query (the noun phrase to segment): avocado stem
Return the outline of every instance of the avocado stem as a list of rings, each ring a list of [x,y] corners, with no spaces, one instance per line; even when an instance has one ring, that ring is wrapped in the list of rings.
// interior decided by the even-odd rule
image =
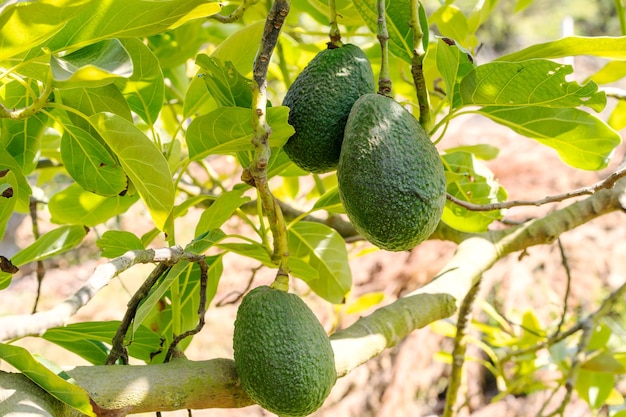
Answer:
[[[330,29],[329,34],[330,42],[328,42],[328,49],[334,49],[339,48],[344,45],[341,41],[341,36],[337,21],[336,4],[335,0],[328,0],[329,10],[329,23]]]
[[[389,73],[388,48],[388,43],[389,37],[386,22],[386,9],[385,0],[377,0],[378,22],[378,30],[377,35],[381,48],[381,65],[378,83],[378,94],[389,97],[392,97],[392,82]]]
[[[421,28],[418,14],[419,10],[422,6],[420,0],[410,0],[411,18],[409,25],[413,32],[413,55],[411,65],[411,72],[416,90],[416,94],[418,101],[420,113],[419,117],[419,121],[423,128],[428,132],[431,122],[431,118],[429,94],[426,85],[423,69],[423,64],[426,54],[423,44],[423,39],[424,35]]]
[[[251,122],[254,133],[251,141],[254,148],[254,156],[249,166],[242,175],[242,180],[248,184],[256,188],[263,210],[267,218],[273,237],[273,251],[271,259],[279,265],[279,275],[288,275],[289,270],[287,264],[289,254],[285,221],[280,207],[277,203],[270,189],[267,174],[267,168],[271,154],[269,140],[272,130],[266,119],[267,107],[267,85],[266,78],[271,57],[277,43],[279,35],[290,8],[290,0],[275,0],[267,16],[261,43],[254,62],[252,89],[252,113]]]

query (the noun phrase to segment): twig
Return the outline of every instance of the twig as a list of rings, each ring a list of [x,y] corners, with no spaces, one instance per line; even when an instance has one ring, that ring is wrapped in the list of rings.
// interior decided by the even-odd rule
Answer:
[[[42,109],[47,103],[49,97],[53,90],[51,80],[49,80],[44,90],[40,96],[35,99],[33,103],[29,106],[23,108],[10,110],[0,103],[0,119],[5,118],[16,120],[21,120],[30,117],[34,115]]]
[[[563,310],[558,324],[555,331],[554,336],[559,334],[563,325],[565,321],[568,308],[568,302],[571,289],[571,279],[572,281],[571,271],[567,257],[561,238],[560,237],[557,241],[562,261],[562,264],[566,273],[566,285],[563,303]]]
[[[605,87],[600,90],[604,91],[607,97],[611,97],[620,100],[626,100],[626,90],[620,88],[614,87]]]
[[[605,179],[590,186],[584,187],[560,194],[552,196],[548,196],[539,200],[515,200],[498,203],[480,205],[461,200],[447,193],[447,199],[458,205],[471,211],[489,211],[506,209],[519,206],[540,206],[546,204],[563,201],[567,199],[578,197],[585,195],[591,195],[603,189],[611,189],[620,178],[626,176],[626,167],[622,164]]]
[[[208,17],[218,21],[221,23],[232,23],[237,21],[242,18],[247,9],[258,2],[258,0],[244,0],[241,5],[234,10],[231,14],[227,16],[220,14],[215,14]]]
[[[170,270],[171,266],[165,263],[159,263],[131,298],[127,305],[127,309],[121,322],[112,340],[112,346],[105,363],[106,365],[114,365],[120,358],[123,364],[128,364],[128,355],[124,341],[129,328],[133,321],[140,303],[147,295],[158,279]]]
[[[419,118],[419,122],[425,130],[429,131],[430,121],[430,103],[428,89],[427,90],[423,69],[423,64],[426,54],[423,45],[423,34],[419,19],[419,8],[421,5],[419,0],[410,0],[411,18],[409,25],[413,32],[413,55],[412,59],[411,72],[416,90],[420,113]]]
[[[46,272],[44,264],[42,260],[38,260],[36,263],[36,271],[37,287],[35,299],[32,310],[32,314],[36,313],[41,294],[42,284],[43,280],[45,276]],[[31,197],[29,205],[29,212],[31,219],[32,230],[33,236],[35,240],[39,239],[40,235],[38,224],[37,215],[37,208],[38,202],[35,198]]]
[[[214,306],[219,307],[229,304],[233,304],[243,297],[243,296],[251,287],[256,275],[264,266],[263,263],[257,267],[251,269],[252,273],[249,279],[245,289],[242,291],[233,291],[227,294],[219,301]],[[233,294],[237,296],[233,299],[227,301],[227,298]]]
[[[391,97],[392,83],[389,71],[388,48],[388,43],[389,37],[386,22],[386,9],[385,0],[377,0],[378,26],[377,36],[381,49],[381,65],[378,83],[378,94],[389,97]]]
[[[264,212],[268,219],[274,240],[274,248],[272,257],[279,265],[278,275],[288,275],[288,250],[286,228],[281,214],[276,211],[281,211],[269,187],[266,169],[271,153],[268,141],[271,131],[266,119],[267,104],[266,79],[268,69],[272,54],[277,42],[280,32],[290,8],[289,0],[276,0],[268,14],[260,47],[254,62],[252,87],[253,103],[252,125],[254,130],[252,141],[254,148],[254,157],[249,166],[242,175],[243,181],[256,187]]]
[[[446,398],[442,417],[453,417],[458,396],[458,392],[461,385],[463,367],[465,360],[465,354],[467,345],[465,338],[473,304],[476,298],[480,285],[480,280],[478,280],[469,291],[463,300],[459,308],[456,329],[456,333],[452,355],[452,365],[451,374],[447,389]]]
[[[198,323],[196,327],[181,334],[175,337],[174,338],[169,347],[165,357],[164,362],[168,362],[174,355],[178,344],[183,340],[198,333],[204,327],[207,304],[206,294],[208,279],[208,269],[209,267],[204,257],[201,257],[196,261],[200,268],[200,287],[198,313]]]

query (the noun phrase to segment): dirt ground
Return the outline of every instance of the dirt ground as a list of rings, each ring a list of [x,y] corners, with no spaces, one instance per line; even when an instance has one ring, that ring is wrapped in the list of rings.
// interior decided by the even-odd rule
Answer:
[[[450,342],[426,328],[414,332],[403,342],[339,380],[325,406],[313,416],[406,417],[436,416],[440,414],[449,368],[434,357],[441,350],[449,350]],[[487,163],[508,191],[510,199],[536,199],[594,183],[609,172],[583,172],[569,168],[549,149],[476,116],[470,116],[452,125],[444,145],[490,143],[501,148],[500,157]],[[606,293],[626,281],[626,214],[612,213],[563,235],[562,240],[571,270],[572,284],[569,309],[590,311]],[[522,259],[516,254],[506,257],[485,275],[480,298],[496,297],[500,311],[513,319],[528,308],[534,310],[540,319],[550,323],[561,310],[566,278],[558,248],[554,245],[530,248]],[[379,251],[351,260],[354,283],[352,297],[373,291],[384,292],[386,303],[429,282],[454,253],[455,245],[448,242],[428,241],[409,252],[395,253]],[[217,295],[207,314],[205,328],[193,341],[188,351],[190,359],[206,359],[216,357],[232,357],[231,341],[236,304],[215,307],[215,303],[244,288],[256,264],[228,254]],[[517,398],[511,396],[493,404],[488,403],[493,393],[485,388],[484,370],[469,363],[467,385],[471,415],[508,417],[533,415],[544,400],[545,392]],[[150,266],[138,266],[123,274],[102,291],[75,317],[75,321],[121,319],[127,300],[150,270]],[[58,260],[58,268],[49,270],[44,281],[40,310],[50,308],[80,287],[98,263],[87,250],[74,253],[75,259]],[[0,315],[28,312],[32,306],[36,284],[34,273],[16,279],[8,290],[0,292]],[[64,366],[85,364],[80,358],[35,338],[26,338],[18,343]],[[229,417],[272,415],[253,405],[242,410],[210,410],[194,411],[193,416]],[[298,283],[296,288],[315,310],[324,325],[329,329],[332,321],[332,309],[313,295],[307,294],[304,284]],[[518,208],[508,211],[507,218],[518,220],[540,216],[568,202],[537,208]],[[590,415],[580,400],[574,400],[568,411],[567,416]],[[263,269],[255,276],[255,284],[271,283],[274,271]],[[134,230],[143,230],[150,225],[139,214],[131,220]],[[164,417],[187,417],[187,411],[162,413]],[[28,239],[28,224],[23,224],[18,230],[18,236]],[[622,145],[611,166],[618,164],[624,149]],[[342,325],[355,321],[357,316],[344,316]],[[461,415],[470,415],[467,407]],[[188,216],[191,222],[197,213]]]

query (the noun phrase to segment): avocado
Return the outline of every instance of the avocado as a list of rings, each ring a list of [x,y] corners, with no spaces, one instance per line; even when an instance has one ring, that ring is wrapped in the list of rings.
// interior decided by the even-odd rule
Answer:
[[[311,414],[323,404],[336,380],[336,374],[333,351],[328,337],[324,329],[313,313],[299,296],[267,286],[260,286],[249,292],[243,299],[236,316],[233,342],[235,366],[243,388],[251,398],[264,408],[282,417],[299,417]]]
[[[440,220],[446,200],[446,180],[442,163],[436,148],[425,131],[412,114],[391,98],[376,94],[368,94],[359,98],[352,108],[347,122],[337,171],[339,195],[348,217],[358,232],[369,241],[384,250],[399,251],[411,249],[430,236]]]
[[[283,104],[291,109],[288,120],[295,129],[295,133],[284,146],[285,152],[296,165],[309,172],[316,173],[329,172],[337,168],[345,124],[352,105],[362,95],[375,92],[375,82],[370,63],[362,50],[353,44],[346,44],[338,48],[326,49],[320,52],[314,57],[297,77],[285,95]]]

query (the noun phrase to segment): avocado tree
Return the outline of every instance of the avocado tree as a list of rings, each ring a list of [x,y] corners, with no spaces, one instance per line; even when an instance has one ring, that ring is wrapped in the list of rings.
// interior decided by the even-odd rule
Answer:
[[[414,330],[447,318],[454,321],[444,416],[453,416],[465,402],[459,395],[466,356],[468,320],[484,273],[506,255],[557,241],[560,235],[606,214],[626,210],[626,167],[612,160],[626,122],[626,94],[612,85],[626,77],[626,14],[622,0],[613,1],[622,36],[565,37],[482,60],[481,46],[493,42],[482,28],[498,15],[497,1],[435,3],[412,0],[276,0],[269,2],[243,0],[227,4],[202,0],[36,0],[0,2],[0,236],[11,235],[9,219],[26,215],[31,217],[33,240],[14,253],[0,253],[0,290],[10,291],[14,275],[33,264],[40,283],[45,279],[45,259],[59,259],[95,239],[102,261],[67,300],[51,308],[36,308],[32,314],[5,313],[0,319],[0,414],[4,415],[73,416],[112,416],[183,409],[234,408],[255,404],[240,384],[232,358],[185,359],[185,349],[198,332],[212,331],[203,323],[224,272],[225,254],[251,259],[276,273],[275,287],[284,291],[298,279],[329,305],[344,304],[352,286],[349,256],[357,256],[363,247],[374,248],[347,218],[336,172],[310,173],[295,164],[282,147],[297,133],[283,99],[299,73],[321,51],[355,44],[364,52],[378,80],[378,92],[399,102],[436,145],[445,174],[446,200],[429,238],[455,243],[455,254],[428,284],[382,307],[364,296],[363,301],[373,312],[330,335],[337,377],[343,376],[400,342]],[[547,401],[540,415],[563,415],[573,395],[583,399],[592,410],[622,416],[617,376],[626,373],[624,354],[611,341],[611,329],[602,320],[624,300],[626,282],[622,282],[595,306],[576,316],[565,311],[550,327],[538,330],[531,316],[515,331],[493,310],[494,323],[482,345],[500,393],[520,393],[520,378],[539,369],[538,352],[547,350],[558,375],[539,389],[565,393],[558,401]],[[446,129],[467,113],[483,117],[554,150],[565,165],[582,170],[614,169],[599,182],[538,200],[510,200],[484,162],[497,157],[498,149],[488,142],[456,147],[446,142]],[[72,319],[110,280],[140,264],[154,264],[120,320],[95,322]],[[400,175],[382,175],[372,190],[395,202],[413,191],[417,205],[424,195],[398,185],[407,181],[431,192],[428,176],[412,165]],[[42,338],[82,357],[92,365],[63,369],[13,343],[28,336]],[[573,67],[558,60],[581,55],[603,58],[603,66],[583,81],[571,81]],[[522,222],[508,222],[506,209],[525,205],[538,206],[573,199],[548,214]],[[150,226],[138,233],[118,226],[134,215],[149,218]],[[319,82],[330,108],[345,96],[340,88]],[[365,109],[385,124],[391,119],[385,107]],[[383,166],[394,167],[394,154],[373,153]],[[361,230],[381,220],[375,216],[360,218]],[[299,117],[312,117],[325,107],[319,103]],[[190,213],[200,213],[188,238]],[[229,224],[244,225],[248,233],[233,232]],[[518,0],[515,14],[533,2]],[[309,124],[311,129],[324,129],[322,120]],[[359,206],[370,204],[367,196],[360,195]],[[229,170],[214,168],[221,160]]]

